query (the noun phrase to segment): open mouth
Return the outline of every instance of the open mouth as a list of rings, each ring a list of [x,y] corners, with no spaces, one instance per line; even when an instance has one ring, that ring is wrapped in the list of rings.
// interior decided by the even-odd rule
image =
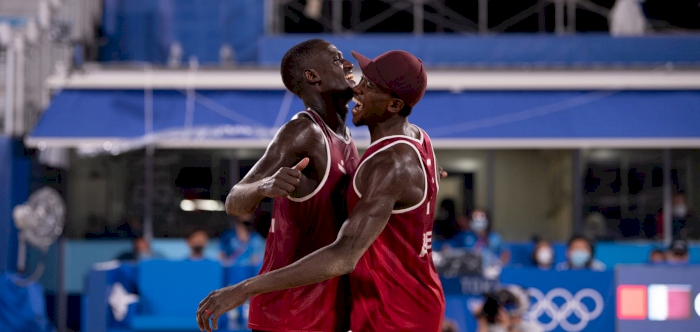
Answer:
[[[351,71],[347,73],[346,73],[345,77],[348,82],[350,83],[351,87],[353,87],[357,84],[356,83],[354,79],[354,75]]]
[[[358,100],[354,97],[352,100],[356,105],[352,108],[351,112],[353,116],[353,123],[359,123],[357,122],[361,119],[363,112],[363,103]]]

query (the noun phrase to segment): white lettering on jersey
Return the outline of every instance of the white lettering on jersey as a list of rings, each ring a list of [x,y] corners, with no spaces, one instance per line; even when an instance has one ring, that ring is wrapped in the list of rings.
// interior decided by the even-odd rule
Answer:
[[[421,251],[419,255],[421,258],[425,256],[432,247],[432,231],[429,231],[423,234],[423,243]]]

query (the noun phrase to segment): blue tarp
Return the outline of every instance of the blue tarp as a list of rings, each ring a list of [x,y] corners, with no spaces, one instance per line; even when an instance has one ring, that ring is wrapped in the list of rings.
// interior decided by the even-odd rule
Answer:
[[[158,0],[154,1],[132,0],[105,0],[101,30],[105,44],[100,48],[99,61],[127,61],[165,63],[168,58],[169,49],[174,42],[180,42],[183,52],[183,62],[187,63],[190,56],[196,56],[200,63],[219,62],[219,53],[222,45],[227,42],[234,48],[237,61],[249,62],[257,60],[257,39],[264,33],[264,1],[256,0],[209,0],[205,2],[186,0]]]
[[[408,119],[427,131],[436,143],[447,142],[454,144],[471,141],[500,139],[513,141],[539,139],[554,141],[561,139],[577,140],[608,139],[659,140],[680,139],[695,141],[700,147],[700,91],[472,91],[457,93],[429,90]],[[159,135],[171,131],[176,134],[160,138],[187,140],[198,139],[211,140],[224,139],[265,141],[271,139],[278,127],[303,108],[301,100],[284,91],[197,91],[193,111],[187,115],[185,91],[159,90],[153,92],[153,131]],[[71,139],[110,138],[137,139],[146,134],[143,91],[81,90],[64,90],[54,100],[30,136],[31,140],[46,140],[47,144],[56,139]],[[357,140],[367,139],[367,129],[353,127],[353,134]],[[183,131],[188,132],[190,136],[181,136]]]

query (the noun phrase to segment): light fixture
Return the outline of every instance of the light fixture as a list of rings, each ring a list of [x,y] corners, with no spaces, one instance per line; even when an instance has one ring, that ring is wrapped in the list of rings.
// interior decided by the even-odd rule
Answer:
[[[181,201],[180,206],[183,211],[193,211],[197,210],[202,211],[225,211],[224,203],[218,200],[210,200],[200,199],[190,200],[186,199]]]

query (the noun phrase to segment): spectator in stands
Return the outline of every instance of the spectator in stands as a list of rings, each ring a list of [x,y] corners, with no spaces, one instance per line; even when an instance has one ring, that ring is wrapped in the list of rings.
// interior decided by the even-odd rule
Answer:
[[[547,270],[552,268],[554,261],[554,251],[552,246],[550,242],[542,238],[538,238],[535,242],[531,255],[532,264],[542,270]]]
[[[585,236],[575,235],[569,240],[567,247],[567,261],[561,263],[556,265],[556,270],[583,270],[602,271],[606,269],[606,266],[601,262],[594,258],[594,245]]]
[[[189,234],[186,240],[190,250],[189,260],[204,260],[204,251],[208,244],[209,238],[208,234],[204,230],[198,229]]]
[[[506,265],[510,258],[510,252],[502,243],[501,236],[497,233],[492,231],[492,223],[485,209],[476,209],[470,214],[471,218],[463,220],[458,219],[462,231],[449,241],[450,246],[460,248],[464,248],[481,254],[484,266]]]
[[[131,251],[125,252],[121,254],[117,257],[117,260],[124,261],[134,261],[143,259],[156,258],[161,258],[162,255],[152,252],[150,244],[144,237],[138,237],[133,240],[133,248]]]
[[[220,256],[224,265],[252,265],[256,266],[261,264],[264,255],[265,241],[259,234],[251,230],[254,218],[253,214],[241,216],[236,219],[231,228],[223,232],[220,237]]]
[[[700,238],[700,222],[693,212],[688,208],[686,195],[683,192],[679,192],[672,196],[672,207],[671,212],[672,224],[671,222],[672,236],[675,238],[689,238],[696,239]],[[659,209],[657,213],[657,223],[656,230],[657,236],[662,237],[664,230],[663,210]]]
[[[649,263],[652,264],[663,264],[666,262],[666,258],[664,253],[661,249],[655,248],[650,251],[649,258]]]
[[[485,304],[479,309],[475,315],[477,322],[477,332],[541,332],[544,330],[536,323],[523,320],[523,316],[529,309],[530,305],[530,301],[529,297],[523,288],[519,286],[511,285],[492,294],[487,294]]]
[[[441,328],[441,332],[459,332],[459,330],[456,323],[448,318],[444,317]]]
[[[688,264],[689,260],[689,256],[688,247],[687,241],[679,238],[672,241],[666,255],[666,260],[669,265],[683,265]]]

